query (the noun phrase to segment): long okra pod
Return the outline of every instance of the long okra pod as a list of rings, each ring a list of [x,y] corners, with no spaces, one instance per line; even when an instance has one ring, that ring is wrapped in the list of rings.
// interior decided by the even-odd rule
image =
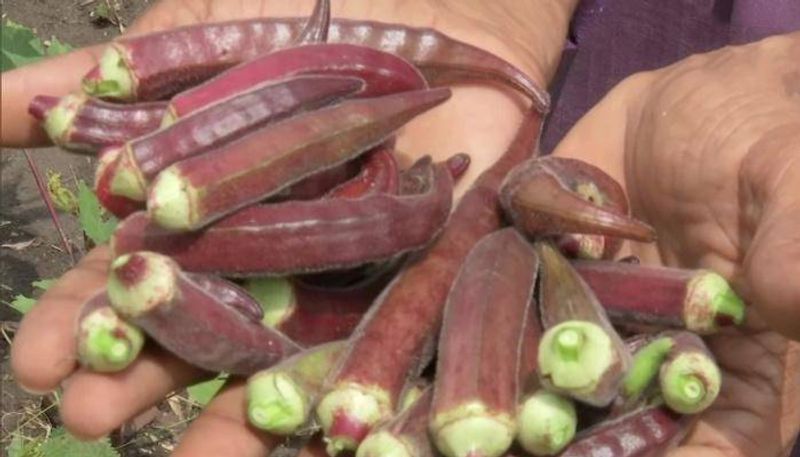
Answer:
[[[545,386],[594,406],[607,406],[616,395],[623,377],[630,365],[630,355],[616,331],[611,325],[603,309],[589,288],[570,264],[550,242],[541,241],[534,244],[542,262],[539,301],[543,325],[547,329],[540,344],[538,361],[540,378]]]
[[[122,316],[136,324],[163,347],[179,357],[196,366],[210,371],[249,375],[260,369],[266,368],[300,349],[297,345],[281,334],[268,328],[238,308],[225,303],[218,293],[213,294],[184,272],[170,258],[151,252],[138,252],[116,258],[112,263],[108,287],[108,295],[113,308]]]
[[[144,343],[144,335],[141,330],[120,318],[111,307],[105,288],[84,303],[81,309],[77,324],[77,349],[78,359],[81,365],[98,372],[116,372],[125,369],[138,355]]]
[[[54,144],[72,151],[90,153],[94,153],[105,147],[122,144],[129,140],[146,134],[158,129],[167,107],[166,102],[158,102],[127,104],[110,103],[80,94],[70,94],[60,98],[41,95],[35,97],[30,103],[29,111],[32,116],[43,123],[44,129]]]
[[[433,388],[428,386],[414,403],[369,434],[359,446],[355,457],[433,457],[437,455],[428,435],[428,423],[433,397]]]
[[[132,140],[120,146],[121,162],[110,179],[111,189],[114,194],[141,201],[145,200],[147,187],[160,172],[174,163],[203,154],[208,151],[239,139],[247,134],[265,126],[296,114],[328,105],[358,91],[363,85],[359,80],[352,78],[316,76],[305,76],[258,85],[249,90],[213,104],[149,135]]]
[[[138,36],[118,39],[107,49],[100,62],[83,80],[84,90],[95,95],[131,100],[154,100],[176,93],[211,77],[232,66],[252,59],[258,55],[291,45],[299,35],[305,21],[297,18],[260,19],[196,25]],[[481,82],[498,83],[517,89],[527,95],[539,110],[545,110],[549,103],[548,96],[526,75],[508,62],[486,51],[454,39],[431,28],[416,28],[398,24],[342,19],[331,20],[328,36],[329,43],[346,43],[371,47],[403,57],[418,67],[431,85],[436,86],[467,82]]]
[[[403,59],[395,55],[367,47],[347,44],[317,44],[279,50],[246,62],[225,72],[201,85],[187,90],[173,97],[169,103],[168,116],[172,118],[180,118],[239,92],[245,91],[262,82],[306,74],[315,74],[331,76],[355,77],[365,82],[363,88],[357,95],[361,97],[373,97],[407,91],[427,88],[426,81],[415,67]]]
[[[461,199],[442,233],[421,259],[409,265],[382,294],[351,337],[350,347],[337,370],[329,380],[328,392],[317,408],[317,414],[326,433],[330,436],[336,421],[345,421],[362,437],[378,422],[390,416],[395,409],[407,379],[416,375],[426,364],[430,355],[426,351],[441,322],[444,305],[451,285],[466,256],[478,240],[499,228],[503,223],[496,195],[501,181],[512,167],[534,153],[541,123],[541,114],[531,110],[526,115],[515,138],[501,158],[481,175]],[[349,448],[354,448],[356,443],[350,442]]]
[[[712,333],[725,326],[742,324],[747,308],[723,277],[711,271],[648,266],[616,262],[594,261],[576,261],[573,265],[593,291],[614,322],[623,325],[635,323],[660,327],[683,328],[702,334]]]
[[[437,354],[437,366],[430,426],[431,435],[438,449],[448,457],[499,457],[511,446],[516,432],[516,413],[520,376],[520,353],[538,267],[538,258],[530,245],[514,228],[506,228],[485,237],[472,249],[452,286],[445,309]]]
[[[214,149],[202,156],[196,156],[177,163],[162,171],[153,183],[148,196],[148,211],[159,225],[172,230],[190,230],[199,228],[271,195],[315,172],[338,165],[354,158],[380,143],[414,117],[445,101],[450,95],[448,88],[408,92],[370,99],[346,101],[337,105],[298,115],[249,134],[239,140]]]
[[[246,208],[201,231],[192,233],[177,233],[158,227],[143,213],[133,214],[119,225],[112,238],[112,249],[117,255],[138,250],[149,250],[169,255],[188,271],[211,272],[228,276],[254,276],[281,275],[344,268],[387,259],[408,251],[424,247],[437,235],[447,220],[452,204],[452,178],[443,165],[432,166],[428,160],[415,169],[427,184],[421,193],[409,195],[372,194],[358,199],[340,198],[309,201],[294,201]]]
[[[288,435],[296,433],[309,424],[313,405],[326,376],[345,346],[345,341],[336,341],[309,348],[288,358],[276,365],[256,373],[249,378],[247,384],[247,415],[250,423],[257,428],[281,435]]]

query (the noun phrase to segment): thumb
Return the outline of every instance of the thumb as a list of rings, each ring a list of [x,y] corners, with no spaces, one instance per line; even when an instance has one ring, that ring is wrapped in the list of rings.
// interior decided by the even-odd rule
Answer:
[[[800,341],[800,125],[791,125],[773,129],[751,148],[742,164],[740,179],[741,210],[745,232],[752,233],[752,239],[745,249],[741,279],[741,290],[747,301],[753,304],[767,325],[792,339]]]

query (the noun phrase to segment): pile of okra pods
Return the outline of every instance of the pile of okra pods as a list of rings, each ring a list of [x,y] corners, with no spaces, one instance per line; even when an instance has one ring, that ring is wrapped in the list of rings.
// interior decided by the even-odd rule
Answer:
[[[641,266],[636,260],[614,261],[623,239],[653,242],[654,229],[631,217],[623,188],[600,169],[576,160],[535,156],[541,121],[549,100],[526,75],[501,58],[432,30],[382,23],[330,19],[328,0],[320,0],[309,18],[265,19],[199,25],[116,40],[83,82],[83,94],[35,97],[30,108],[56,143],[67,149],[100,153],[95,189],[103,205],[122,220],[110,242],[113,255],[107,287],[84,305],[78,328],[80,362],[97,372],[120,372],[135,360],[147,336],[181,359],[210,372],[249,377],[246,409],[251,425],[294,442],[308,440],[298,452],[335,455],[354,451],[358,457],[407,456],[487,457],[537,455],[635,457],[678,442],[692,416],[712,405],[720,390],[721,372],[700,336],[743,322],[745,307],[723,278],[710,271]],[[464,153],[437,164],[427,157],[400,171],[393,152],[394,133],[413,118],[447,101],[456,83],[501,85],[526,95],[532,104],[510,146],[454,206],[453,186],[470,164]]]

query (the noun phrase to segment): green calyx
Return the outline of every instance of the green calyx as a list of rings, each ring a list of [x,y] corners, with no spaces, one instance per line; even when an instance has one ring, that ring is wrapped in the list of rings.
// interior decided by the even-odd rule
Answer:
[[[347,422],[370,428],[374,427],[377,423],[391,416],[393,410],[391,399],[385,390],[378,388],[371,388],[355,383],[344,383],[323,396],[316,407],[316,415],[325,433],[328,451],[329,455],[333,456],[341,452],[349,450],[356,450],[359,443],[351,436],[341,435],[332,435],[332,429],[336,419],[346,416]]]
[[[618,360],[612,340],[600,326],[588,321],[566,321],[547,330],[543,336],[539,347],[538,358],[542,381],[556,390],[580,398],[587,395],[591,395],[606,373]]]
[[[740,325],[744,322],[746,311],[746,306],[739,296],[735,293],[728,282],[721,275],[708,271],[701,271],[691,280],[687,287],[687,293],[684,305],[684,320],[688,329],[701,334],[708,334],[717,331],[721,326],[732,325]]]
[[[120,51],[111,45],[105,52],[99,62],[97,75],[91,75],[83,80],[82,84],[84,92],[92,96],[104,98],[110,98],[128,101],[134,99],[134,80],[126,62]]]
[[[661,367],[660,376],[660,386],[665,403],[676,412],[683,414],[696,414],[704,410],[713,403],[719,394],[721,383],[721,374],[718,366],[707,354],[700,352],[688,352],[679,355]]]
[[[198,212],[196,207],[199,196],[197,190],[189,183],[183,177],[175,166],[170,166],[161,172],[152,184],[152,188],[147,201],[147,207],[151,217],[163,228],[179,231],[186,231],[195,229],[198,222]]]
[[[258,301],[262,308],[264,313],[262,320],[264,324],[270,327],[276,327],[279,325],[292,314],[294,307],[294,289],[290,280],[282,277],[267,277],[249,280],[244,284],[245,289]]]
[[[535,455],[554,455],[558,453],[571,442],[575,435],[577,428],[577,415],[574,404],[570,399],[540,389],[524,401],[520,407],[517,417],[518,430],[516,439],[525,450]]]
[[[500,457],[507,451],[513,442],[516,431],[515,420],[507,414],[490,411],[482,402],[469,402],[447,411],[441,412],[436,414],[430,424],[430,431],[437,448],[447,457],[469,457],[473,456],[490,457]]]
[[[124,147],[116,151],[119,160],[110,183],[110,190],[114,195],[123,196],[136,201],[146,201],[146,193],[147,181],[133,157],[132,151],[128,147]]]
[[[117,372],[123,370],[133,362],[138,355],[144,343],[145,338],[141,330],[127,323],[121,319],[109,308],[101,308],[86,316],[81,322],[78,349],[78,357],[82,364],[97,372]]]
[[[50,139],[57,145],[69,146],[68,141],[69,133],[72,128],[74,119],[81,107],[86,102],[86,97],[81,95],[70,94],[65,96],[59,101],[57,105],[48,111],[45,117],[43,126]]]
[[[661,367],[670,351],[674,345],[673,339],[668,337],[661,337],[647,344],[636,352],[633,357],[631,366],[623,380],[622,390],[622,394],[626,401],[636,401],[657,378]]]
[[[169,303],[177,292],[176,268],[170,258],[159,254],[142,251],[117,257],[112,263],[107,286],[108,297],[113,309],[122,316],[128,318],[135,318],[164,303]]]
[[[166,111],[161,121],[160,128],[168,127],[175,123],[178,119],[178,116],[174,113],[174,108],[170,105]]]
[[[367,436],[363,442],[359,445],[356,453],[356,457],[414,457],[414,455],[403,441],[399,438],[386,431],[380,431]]]
[[[310,405],[309,396],[288,374],[280,372],[267,372],[252,376],[247,385],[247,410],[250,423],[256,427],[280,435],[289,435],[294,433],[308,421]]]

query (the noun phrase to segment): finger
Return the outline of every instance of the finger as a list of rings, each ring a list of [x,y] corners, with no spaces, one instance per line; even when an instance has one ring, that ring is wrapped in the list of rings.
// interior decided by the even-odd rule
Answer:
[[[731,455],[710,447],[704,446],[681,446],[665,454],[668,457],[731,457]]]
[[[746,195],[743,207],[745,226],[754,225],[754,236],[747,247],[743,265],[742,280],[735,285],[741,286],[742,293],[749,302],[757,304],[759,313],[768,325],[792,339],[800,340],[800,259],[800,148],[800,135],[796,125],[773,130],[764,135],[763,139],[752,146],[742,165],[740,185]]]
[[[246,417],[245,392],[245,380],[231,381],[210,403],[184,434],[178,447],[171,457],[219,457],[226,456],[249,457],[265,457],[277,446],[283,442],[283,438],[272,435],[249,426]]]
[[[96,439],[106,435],[140,413],[163,399],[171,392],[191,384],[205,377],[209,377],[208,373],[196,368],[153,346],[144,351],[125,371],[109,374],[97,373],[82,369],[69,378],[62,399],[60,413],[65,426],[72,434],[84,439]]]
[[[11,367],[17,382],[24,388],[34,392],[46,392],[55,389],[61,381],[75,370],[77,358],[75,332],[79,313],[82,305],[106,284],[110,253],[107,247],[103,246],[92,250],[71,270],[62,276],[41,298],[33,309],[25,316],[15,337],[11,352]]]
[[[80,88],[80,80],[96,63],[104,46],[99,45],[81,49],[3,73],[0,103],[0,127],[3,147],[35,147],[49,144],[47,137],[36,120],[27,113],[29,103],[34,96],[41,95],[61,96]]]

